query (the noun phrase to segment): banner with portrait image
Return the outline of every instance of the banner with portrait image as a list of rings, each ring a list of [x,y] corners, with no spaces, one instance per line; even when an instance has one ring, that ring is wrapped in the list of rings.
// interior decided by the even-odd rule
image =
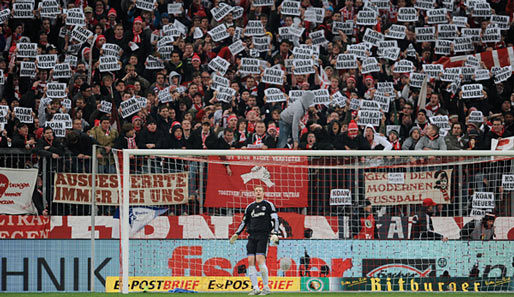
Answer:
[[[421,204],[425,198],[430,198],[437,204],[450,204],[450,191],[451,185],[452,169],[444,169],[446,170],[423,171],[416,172],[398,173],[394,176],[384,172],[364,172],[365,184],[365,197],[374,205],[390,205],[413,204]],[[396,175],[402,174],[401,179]]]

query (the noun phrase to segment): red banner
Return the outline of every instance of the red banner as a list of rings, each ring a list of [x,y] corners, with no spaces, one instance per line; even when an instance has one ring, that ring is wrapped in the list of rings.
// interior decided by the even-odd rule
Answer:
[[[225,207],[244,208],[254,200],[253,188],[258,185],[264,186],[265,199],[274,203],[276,207],[308,207],[308,177],[307,158],[298,156],[252,156],[228,156],[222,160],[218,157],[209,157],[208,179],[205,207]],[[228,169],[225,164],[230,164]]]
[[[43,216],[19,215],[0,215],[0,238],[15,239],[40,239],[49,238],[50,224],[50,218]]]

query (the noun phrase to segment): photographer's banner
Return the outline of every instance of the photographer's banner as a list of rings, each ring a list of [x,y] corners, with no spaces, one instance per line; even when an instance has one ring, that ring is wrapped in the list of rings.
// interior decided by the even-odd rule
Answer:
[[[183,204],[188,202],[188,172],[180,172],[178,173],[152,174],[132,174],[130,177],[130,187],[129,196],[131,205],[164,205]],[[56,173],[54,180],[54,191],[53,202],[61,203],[82,204],[90,204],[92,185],[92,175],[85,173]],[[98,174],[96,180],[96,200],[97,205],[119,205],[118,184],[118,178],[116,174]]]
[[[299,156],[249,156],[209,157],[207,191],[205,207],[229,207],[244,208],[255,199],[253,191],[254,187],[259,185],[264,187],[265,199],[274,203],[276,207],[307,207],[308,177],[307,158]]]
[[[32,197],[37,178],[38,170],[36,169],[20,169],[0,168],[0,214],[35,214],[36,210],[32,202]]]
[[[374,205],[421,204],[425,198],[431,198],[436,204],[446,204],[450,203],[450,190],[452,173],[452,169],[445,170],[412,172],[400,173],[374,172],[364,172],[365,184],[365,194],[367,199]]]

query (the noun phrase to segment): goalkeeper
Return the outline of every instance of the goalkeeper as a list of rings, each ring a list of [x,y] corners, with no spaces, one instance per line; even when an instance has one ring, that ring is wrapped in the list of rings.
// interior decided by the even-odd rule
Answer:
[[[268,283],[268,269],[265,262],[267,252],[268,240],[272,231],[271,240],[278,245],[278,232],[279,222],[277,213],[274,204],[264,199],[264,190],[262,186],[255,186],[254,189],[256,200],[246,207],[243,219],[235,234],[230,239],[230,243],[233,244],[246,227],[249,235],[247,244],[248,266],[248,272],[253,288],[249,295],[267,295],[271,293]],[[261,293],[258,286],[256,264],[258,265],[264,286]]]

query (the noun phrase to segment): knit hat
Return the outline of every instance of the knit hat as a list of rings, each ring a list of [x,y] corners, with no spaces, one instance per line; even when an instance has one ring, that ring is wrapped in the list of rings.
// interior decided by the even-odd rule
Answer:
[[[423,206],[427,207],[432,206],[438,205],[430,198],[427,198],[423,200]]]
[[[351,136],[357,136],[358,134],[358,127],[355,121],[353,120],[352,120],[349,125],[348,128],[348,135]]]
[[[136,117],[135,115],[132,119],[132,123],[133,123],[137,120],[141,120],[142,122],[142,118],[141,117],[136,115]]]
[[[347,77],[346,81],[348,84],[348,81],[353,81],[355,84],[356,81],[355,76],[352,75],[352,76]]]
[[[192,58],[192,61],[199,60],[197,61],[201,62],[201,60],[198,54],[195,53]]]
[[[115,9],[113,8],[111,8],[108,12],[107,16],[111,16],[112,15],[117,16],[117,13]]]
[[[139,16],[134,19],[134,24],[139,23],[137,22],[142,23],[143,23],[143,21],[141,17]]]

